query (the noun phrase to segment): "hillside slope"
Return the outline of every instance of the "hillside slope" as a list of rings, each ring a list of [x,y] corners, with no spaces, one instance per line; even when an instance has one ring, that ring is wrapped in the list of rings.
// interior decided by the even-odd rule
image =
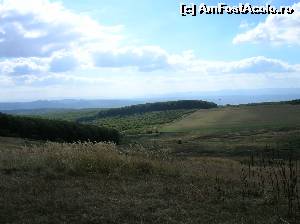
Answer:
[[[300,127],[300,105],[287,105],[283,104],[281,105],[263,105],[251,106],[229,107],[219,108],[207,110],[199,110],[182,119],[166,125],[162,129],[163,132],[187,132],[191,131],[208,132],[243,130],[260,129],[273,129],[295,127]]]
[[[201,109],[205,109],[216,108],[217,104],[210,102],[199,100],[180,100],[178,101],[174,101],[160,102],[141,104],[123,107],[119,108],[115,108],[101,111],[95,116],[83,117],[77,120],[79,122],[83,122],[95,120],[99,118],[102,118],[118,116],[125,116],[145,113],[150,112],[164,111],[173,110],[182,110]]]

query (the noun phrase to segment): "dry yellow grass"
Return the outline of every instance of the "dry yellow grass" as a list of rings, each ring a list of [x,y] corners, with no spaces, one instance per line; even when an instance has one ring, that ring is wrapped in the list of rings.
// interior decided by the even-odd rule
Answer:
[[[243,170],[247,170],[248,165],[237,159],[210,157],[187,157],[183,158],[175,157],[163,151],[148,151],[139,145],[119,146],[109,143],[82,143],[66,144],[48,143],[6,150],[2,148],[0,152],[0,190],[5,193],[0,195],[0,223],[127,223],[248,223],[264,223],[268,224],[279,223],[283,220],[296,224],[298,216],[290,216],[286,196],[278,201],[270,200],[273,196],[272,187],[268,181],[265,187],[257,187],[258,178],[243,179]],[[260,167],[253,167],[252,170],[260,171]]]
[[[114,143],[105,143],[79,142],[71,144],[47,142],[45,144],[29,146],[24,146],[18,149],[2,150],[0,161],[0,169],[10,172],[12,170],[66,172],[71,174],[94,173],[107,173],[105,174],[133,172],[134,173],[147,173],[164,172],[171,175],[176,174],[177,170],[172,161],[165,156],[167,154],[160,153],[159,156],[155,153],[148,152],[140,146],[131,147],[124,150],[119,149]]]

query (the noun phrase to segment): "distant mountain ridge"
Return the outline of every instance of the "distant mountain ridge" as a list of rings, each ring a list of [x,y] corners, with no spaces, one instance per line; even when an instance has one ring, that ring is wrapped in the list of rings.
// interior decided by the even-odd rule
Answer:
[[[269,88],[267,89],[244,89],[228,90],[206,91],[188,92],[176,93],[161,95],[153,96],[150,98],[155,100],[153,101],[181,100],[189,99],[190,100],[195,100],[199,99],[216,103],[220,105],[232,104],[233,105],[254,103],[273,102],[285,101],[289,101],[293,100],[300,99],[300,88]]]
[[[0,102],[0,111],[5,112],[10,110],[15,114],[17,110],[29,110],[60,109],[76,109],[99,108],[116,108],[145,103],[181,100],[203,100],[213,102],[219,105],[233,104],[232,105],[255,103],[287,101],[298,99],[300,99],[300,88],[275,88],[273,89],[261,89],[229,90],[211,91],[189,92],[166,94],[151,95],[143,98],[123,99],[96,99],[92,100],[84,99],[74,99],[52,100],[41,100],[30,102]]]
[[[8,102],[0,103],[0,111],[17,110],[33,110],[40,109],[38,110],[45,109],[75,109],[96,108],[113,108],[133,105],[136,104],[141,103],[144,101],[134,100],[117,100],[119,99],[113,100],[84,100],[68,99],[66,100],[42,100],[30,102]]]

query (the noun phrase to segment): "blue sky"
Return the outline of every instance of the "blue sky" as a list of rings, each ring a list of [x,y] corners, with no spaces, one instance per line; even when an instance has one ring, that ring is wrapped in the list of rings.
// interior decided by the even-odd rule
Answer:
[[[277,47],[262,44],[256,45],[251,44],[235,45],[232,41],[236,34],[244,30],[239,26],[243,22],[247,22],[253,26],[265,20],[266,15],[245,15],[241,16],[223,15],[211,15],[192,17],[183,17],[179,16],[179,5],[192,3],[197,4],[204,2],[209,2],[208,5],[217,5],[220,1],[213,0],[207,1],[179,1],[173,0],[157,1],[143,0],[139,1],[135,0],[128,0],[124,1],[114,0],[75,0],[64,0],[64,4],[69,8],[79,12],[84,12],[90,15],[91,17],[105,25],[124,25],[126,34],[146,45],[160,45],[170,52],[179,53],[186,50],[193,49],[197,56],[210,60],[234,60],[261,55],[268,57],[275,57],[279,59],[287,60],[295,63],[299,62],[299,48],[283,46]],[[300,1],[292,0],[279,0],[272,1],[272,5],[277,6],[292,5]],[[269,1],[263,0],[252,0],[250,4],[257,5],[264,5]],[[238,5],[241,1],[222,1],[229,5]]]
[[[0,7],[0,101],[63,98],[123,98],[144,97],[150,95],[231,89],[294,88],[300,88],[300,1],[260,0],[251,1],[251,5],[263,5],[269,3],[277,7],[283,5],[292,6],[296,11],[291,15],[203,15],[182,17],[179,12],[180,3],[188,4],[193,3],[198,5],[204,1],[185,1],[167,0],[163,1],[137,0],[66,0],[62,1],[52,0],[1,0]],[[222,1],[229,5],[234,6],[243,1]],[[207,5],[217,5],[219,1],[211,0]]]

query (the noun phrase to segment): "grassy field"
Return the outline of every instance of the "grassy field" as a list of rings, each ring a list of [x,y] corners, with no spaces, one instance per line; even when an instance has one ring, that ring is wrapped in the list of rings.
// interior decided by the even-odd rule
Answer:
[[[228,107],[206,110],[200,110],[188,116],[183,119],[164,126],[161,131],[166,132],[188,132],[193,131],[206,134],[211,133],[218,133],[234,131],[248,131],[262,129],[271,129],[276,130],[284,128],[291,128],[300,127],[300,105],[286,105],[266,105],[250,106]]]
[[[132,115],[101,118],[88,122],[100,126],[111,127],[120,131],[123,135],[123,144],[142,144],[144,147],[153,149],[162,148],[180,155],[202,155],[225,156],[235,156],[248,155],[250,151],[260,151],[266,148],[285,149],[296,149],[296,154],[300,154],[300,111],[300,105],[278,104],[272,104],[268,105],[261,105],[226,107],[204,110],[171,110],[138,114]],[[72,120],[77,119],[81,116],[85,116],[96,113],[96,109],[89,110],[75,110],[68,113],[67,111],[41,115],[54,119],[59,119]]]
[[[163,151],[152,152],[140,146],[116,146],[112,144],[100,143],[95,144],[89,143],[66,144],[50,143],[33,145],[25,147],[18,146],[24,140],[8,139],[2,139],[0,154],[0,217],[1,223],[219,223],[269,223],[296,223],[299,217],[298,202],[299,196],[296,191],[299,184],[298,179],[294,180],[300,171],[286,163],[282,166],[287,174],[290,166],[292,169],[292,175],[288,175],[284,182],[288,188],[276,187],[271,180],[278,174],[278,166],[267,164],[260,164],[256,158],[251,166],[248,159],[208,157],[175,157]],[[9,145],[10,151],[3,143]],[[289,195],[285,189],[290,189]]]
[[[117,128],[123,132],[124,137],[120,145],[108,143],[80,143],[68,144],[26,140],[26,139],[0,137],[0,223],[171,223],[254,224],[259,223],[298,224],[300,217],[300,162],[300,107],[296,105],[263,105],[232,107],[193,111],[174,111],[156,112],[97,120],[98,124]]]
[[[185,116],[181,119],[162,125],[157,134],[147,135],[135,135],[126,137],[128,142],[137,142],[151,148],[164,148],[168,151],[181,155],[193,156],[197,155],[232,156],[238,156],[249,155],[249,152],[259,152],[266,149],[291,150],[295,150],[295,155],[300,156],[300,105],[283,105],[264,105],[231,107],[227,107],[205,110],[199,110]]]

